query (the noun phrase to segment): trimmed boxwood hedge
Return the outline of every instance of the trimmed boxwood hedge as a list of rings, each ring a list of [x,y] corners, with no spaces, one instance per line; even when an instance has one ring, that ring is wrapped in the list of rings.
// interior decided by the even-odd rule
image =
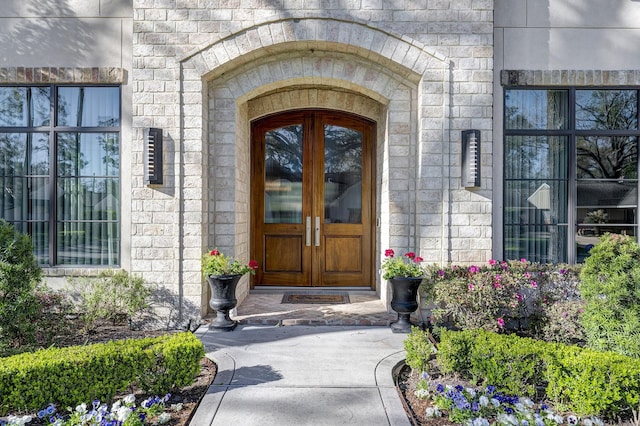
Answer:
[[[125,391],[133,384],[139,385],[146,391],[161,395],[175,388],[191,384],[200,370],[200,361],[204,355],[204,345],[191,333],[178,333],[154,338],[120,340],[102,344],[61,348],[50,348],[0,359],[0,415],[19,410],[34,411],[52,403],[63,407],[74,406],[83,401],[97,400],[110,401],[116,393]]]
[[[559,343],[548,343],[532,339],[480,330],[448,331],[442,330],[436,358],[443,372],[455,372],[484,385],[494,385],[500,391],[515,395],[535,397],[537,391],[544,389],[547,398],[558,409],[570,410],[581,416],[599,416],[612,419],[622,413],[628,413],[640,403],[640,359],[628,357],[612,352],[602,352]],[[423,333],[416,329],[412,333]]]

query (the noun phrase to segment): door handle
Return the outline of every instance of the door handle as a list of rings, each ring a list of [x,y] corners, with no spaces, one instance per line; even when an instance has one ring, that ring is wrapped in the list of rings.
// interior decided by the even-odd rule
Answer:
[[[320,246],[320,218],[321,217],[317,216],[315,218],[315,246],[318,247]]]
[[[311,246],[311,218],[312,217],[308,216],[306,218],[306,246]]]

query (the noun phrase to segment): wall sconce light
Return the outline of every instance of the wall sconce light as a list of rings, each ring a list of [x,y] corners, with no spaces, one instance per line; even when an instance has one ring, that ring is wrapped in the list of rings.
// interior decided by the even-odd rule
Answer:
[[[144,140],[145,146],[144,153],[145,175],[145,184],[162,184],[163,180],[163,163],[162,159],[163,149],[163,140],[162,129],[156,128],[146,128],[144,131]]]
[[[461,164],[462,186],[466,188],[471,187],[481,187],[481,166],[480,162],[481,148],[481,137],[480,130],[471,129],[462,131],[462,160]]]

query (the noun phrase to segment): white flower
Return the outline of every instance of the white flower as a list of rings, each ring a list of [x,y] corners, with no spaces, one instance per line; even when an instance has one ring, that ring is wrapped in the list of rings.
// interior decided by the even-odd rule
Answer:
[[[116,413],[116,417],[119,422],[123,422],[127,420],[127,419],[131,414],[132,413],[131,409],[125,406],[123,406],[118,409]]]
[[[419,398],[424,399],[428,398],[430,394],[428,389],[418,389],[414,391],[415,396]]]
[[[578,423],[578,418],[574,415],[571,415],[567,416],[567,424],[573,425],[577,425]]]
[[[490,424],[488,420],[484,418],[476,418],[474,419],[469,421],[467,424],[471,426],[489,426]]]
[[[76,406],[75,411],[79,413],[83,414],[87,412],[87,407],[86,403],[79,404],[81,405]]]
[[[583,425],[586,426],[593,426],[593,423],[591,419],[587,418],[585,419],[583,419]]]
[[[171,418],[171,415],[168,413],[164,412],[160,414],[157,421],[158,424],[165,424],[169,422]]]
[[[502,413],[497,416],[497,420],[499,424],[504,425],[509,425],[518,426],[519,424],[518,419],[513,415],[511,414],[509,415]]]
[[[465,390],[471,398],[475,398],[476,394],[476,391],[472,388],[466,388]]]
[[[436,417],[440,417],[441,415],[441,413],[438,407],[428,407],[425,412],[425,416],[428,418]]]
[[[479,404],[481,407],[485,407],[488,405],[489,401],[489,400],[486,396],[482,395],[479,398]]]
[[[121,407],[122,403],[123,402],[119,400],[115,402],[114,403],[111,408],[111,412],[115,412]]]
[[[183,409],[183,405],[182,403],[178,403],[176,404],[172,404],[170,408],[171,410],[176,411],[181,411]]]
[[[564,419],[563,418],[563,417],[559,415],[555,415],[553,418],[554,421],[558,424],[562,424]]]
[[[529,408],[532,408],[534,406],[534,402],[530,399],[528,398],[524,398],[522,401],[525,406]]]
[[[135,403],[135,395],[133,394],[128,394],[123,400],[125,404],[130,404]]]
[[[519,402],[514,405],[515,409],[519,412],[523,412],[525,411],[525,407],[523,403]]]
[[[590,420],[592,420],[594,425],[597,426],[604,426],[604,422],[599,418],[595,417]]]
[[[23,416],[19,417],[11,415],[7,417],[8,424],[10,425],[14,425],[21,426],[27,423],[31,422],[32,418],[31,416]]]
[[[494,407],[498,407],[500,404],[500,402],[495,398],[491,398],[490,403],[491,401],[491,403]]]

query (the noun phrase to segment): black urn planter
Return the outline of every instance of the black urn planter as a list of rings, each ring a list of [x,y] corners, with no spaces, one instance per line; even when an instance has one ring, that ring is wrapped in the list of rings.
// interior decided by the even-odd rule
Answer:
[[[398,313],[398,320],[389,324],[394,333],[410,333],[411,329],[410,314],[418,309],[417,295],[419,287],[423,279],[422,277],[397,277],[389,279],[392,290],[391,308]]]
[[[232,331],[237,325],[237,321],[231,320],[228,312],[233,309],[237,304],[237,300],[235,295],[237,283],[243,275],[213,275],[206,277],[211,290],[211,294],[209,306],[216,311],[216,318],[210,323],[209,328],[217,330]]]

